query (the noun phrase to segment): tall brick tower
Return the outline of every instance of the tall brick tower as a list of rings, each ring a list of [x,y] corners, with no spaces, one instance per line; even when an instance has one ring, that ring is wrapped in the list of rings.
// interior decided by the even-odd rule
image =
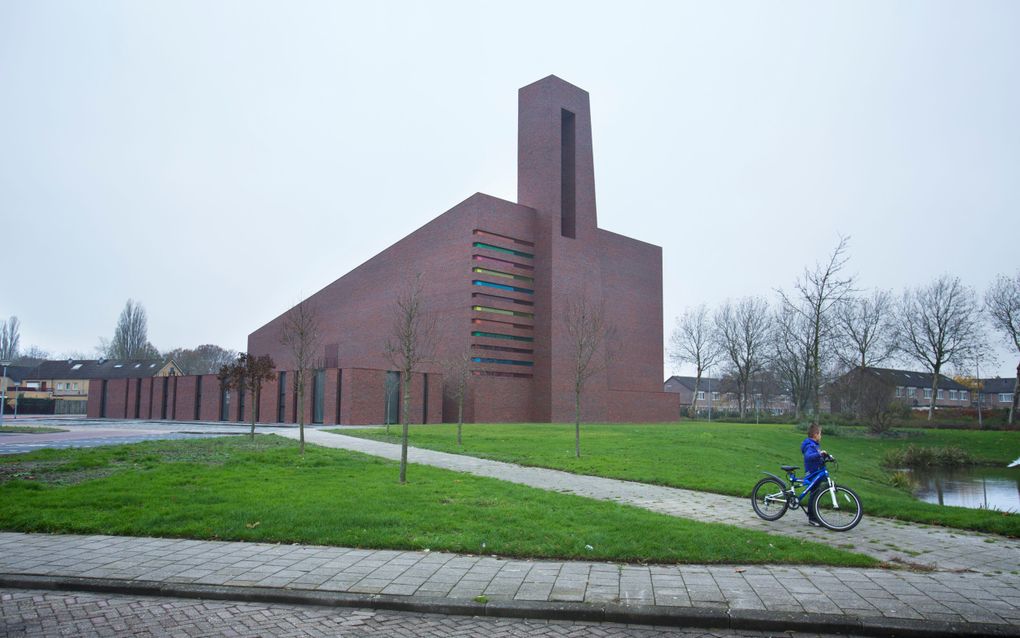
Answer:
[[[518,203],[535,210],[535,355],[533,407],[535,421],[568,421],[573,419],[574,357],[566,330],[567,305],[583,297],[591,304],[602,304],[601,264],[599,257],[590,106],[587,92],[553,75],[519,89],[518,154]],[[588,381],[583,410],[590,418],[605,419],[606,375],[602,372]],[[596,360],[605,359],[606,352],[596,353]]]

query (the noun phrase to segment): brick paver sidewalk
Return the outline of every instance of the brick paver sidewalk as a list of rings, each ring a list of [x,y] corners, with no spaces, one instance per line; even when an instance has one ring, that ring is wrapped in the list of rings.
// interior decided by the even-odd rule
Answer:
[[[356,596],[352,606],[372,606],[381,597],[434,601],[437,612],[453,602],[478,606],[478,616],[486,606],[471,601],[534,603],[532,610],[541,617],[543,605],[582,603],[590,605],[620,605],[640,610],[708,611],[751,618],[768,618],[768,614],[813,613],[852,623],[924,622],[986,623],[1020,636],[1020,595],[1016,577],[940,571],[928,573],[898,570],[779,566],[659,566],[585,562],[506,560],[493,557],[430,552],[371,550],[330,547],[126,537],[0,533],[0,586],[34,588],[60,587],[89,589],[99,583],[108,590],[233,598],[255,590]]]

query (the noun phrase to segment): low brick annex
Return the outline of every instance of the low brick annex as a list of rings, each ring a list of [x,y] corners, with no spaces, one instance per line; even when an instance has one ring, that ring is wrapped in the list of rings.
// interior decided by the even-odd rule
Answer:
[[[675,420],[678,414],[677,396],[663,393],[662,248],[597,228],[589,93],[552,75],[519,90],[518,203],[476,193],[305,300],[319,317],[324,366],[378,371],[369,387],[351,389],[375,415],[385,402],[384,375],[392,366],[383,353],[393,320],[396,293],[421,272],[426,302],[439,321],[436,361],[425,368],[429,393],[442,385],[442,362],[470,352],[473,373],[463,415],[468,422],[564,422],[573,421],[573,358],[564,317],[567,304],[582,297],[595,304],[603,303],[612,336],[598,357],[609,365],[586,383],[583,412],[586,421],[642,422]],[[284,367],[291,357],[280,343],[283,314],[249,335],[248,352],[270,355]],[[441,407],[443,421],[456,420],[455,405],[446,397]],[[343,417],[345,423],[371,422],[360,408]]]

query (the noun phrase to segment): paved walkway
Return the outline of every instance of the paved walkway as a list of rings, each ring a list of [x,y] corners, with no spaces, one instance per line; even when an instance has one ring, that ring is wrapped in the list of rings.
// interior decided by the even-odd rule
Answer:
[[[489,477],[533,487],[635,506],[661,513],[700,521],[723,523],[756,530],[791,535],[857,552],[885,560],[943,570],[971,570],[987,574],[1004,573],[1014,577],[1020,587],[1020,577],[1008,572],[1020,573],[1020,540],[866,516],[856,528],[848,532],[835,532],[808,526],[803,511],[789,511],[780,521],[767,522],[754,515],[749,499],[529,467],[412,447],[408,452],[409,462],[422,464]],[[306,440],[321,446],[346,449],[399,461],[400,445],[306,429]],[[297,439],[298,431],[280,428],[276,434]],[[750,493],[751,483],[761,477],[750,476],[748,488]]]

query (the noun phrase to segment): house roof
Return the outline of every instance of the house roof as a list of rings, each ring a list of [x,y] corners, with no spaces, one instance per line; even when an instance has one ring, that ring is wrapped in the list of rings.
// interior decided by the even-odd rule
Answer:
[[[106,359],[92,360],[73,360],[45,361],[39,364],[26,378],[33,380],[68,379],[96,379],[143,378],[155,376],[166,364],[161,360],[110,360]]]
[[[867,371],[889,384],[903,387],[932,388],[933,373],[894,369],[876,368],[866,368]],[[945,390],[967,390],[968,388],[949,377],[940,373],[937,388]]]
[[[7,378],[16,383],[20,383],[24,379],[28,377],[35,368],[35,366],[10,365],[6,366]],[[2,373],[2,369],[0,369],[0,373]]]
[[[689,391],[693,391],[695,386],[696,377],[686,376],[680,376],[674,375],[666,380],[665,384],[669,384],[676,383],[683,386]],[[700,381],[699,390],[707,390],[710,384],[718,387],[720,383],[720,379],[703,376]]]
[[[995,378],[981,379],[983,393],[995,394],[1002,393],[1012,393],[1014,389],[1015,378],[1005,378],[997,377]]]

